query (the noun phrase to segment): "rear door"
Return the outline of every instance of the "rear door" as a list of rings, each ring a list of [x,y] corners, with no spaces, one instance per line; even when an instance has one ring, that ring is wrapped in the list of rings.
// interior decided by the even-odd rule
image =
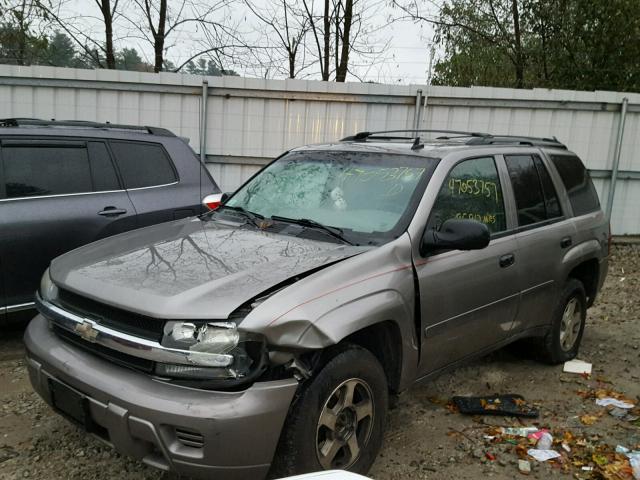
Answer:
[[[0,201],[0,259],[5,289],[4,307],[11,310],[32,302],[42,274],[52,259],[65,252],[104,237],[135,228],[135,210],[119,180],[107,147],[103,141],[82,139],[65,141],[29,138],[3,140],[0,145],[0,165],[4,196]]]
[[[517,211],[518,228],[516,237],[520,254],[519,282],[521,291],[521,304],[513,328],[517,330],[524,330],[538,326],[548,325],[560,290],[559,283],[563,281],[563,258],[567,250],[575,240],[575,226],[564,214],[558,194],[559,187],[554,184],[545,161],[542,156],[535,154],[505,154],[505,161],[510,178]]]
[[[137,225],[141,227],[186,217],[200,213],[200,185],[184,181],[180,177],[176,168],[169,155],[161,143],[112,140],[110,144],[115,156],[127,190],[137,212]],[[194,162],[194,169],[200,165]]]
[[[514,232],[509,230],[511,220],[508,218],[498,166],[502,159],[489,156],[462,160],[452,168],[443,182],[432,209],[427,228],[437,228],[449,218],[471,219],[486,223],[491,233],[490,244],[482,250],[433,252],[425,258],[414,258],[420,293],[420,306],[424,336],[420,370],[423,375],[433,372],[473,354],[487,349],[507,338],[517,309],[519,294],[517,282],[518,254]]]

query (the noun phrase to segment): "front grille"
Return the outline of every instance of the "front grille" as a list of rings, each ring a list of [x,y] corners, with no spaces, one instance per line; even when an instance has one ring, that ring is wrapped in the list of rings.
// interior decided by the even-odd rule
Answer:
[[[97,323],[113,329],[139,337],[155,341],[160,341],[162,337],[164,325],[164,321],[150,317],[134,313],[104,304],[76,294],[66,290],[60,289],[57,302],[63,308],[73,313],[89,318]]]
[[[175,434],[178,441],[185,446],[193,448],[203,448],[204,444],[204,439],[201,433],[180,428],[175,428]]]
[[[103,346],[95,343],[88,342],[77,335],[65,329],[53,324],[53,330],[61,339],[85,351],[99,356],[119,365],[147,373],[152,373],[154,369],[154,362],[150,360],[145,359],[126,354]]]

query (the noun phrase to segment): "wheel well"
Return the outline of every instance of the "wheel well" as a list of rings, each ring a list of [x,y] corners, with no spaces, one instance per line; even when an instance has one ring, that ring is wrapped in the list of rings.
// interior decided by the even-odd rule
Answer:
[[[351,334],[342,341],[345,342],[356,344],[370,351],[378,360],[381,364],[385,372],[390,390],[395,393],[399,391],[401,371],[402,350],[401,349],[401,337],[399,327],[392,321],[381,322]]]
[[[590,307],[595,300],[598,286],[599,270],[599,265],[597,259],[592,259],[583,262],[574,268],[568,275],[569,278],[574,278],[582,282],[587,298],[587,306]]]

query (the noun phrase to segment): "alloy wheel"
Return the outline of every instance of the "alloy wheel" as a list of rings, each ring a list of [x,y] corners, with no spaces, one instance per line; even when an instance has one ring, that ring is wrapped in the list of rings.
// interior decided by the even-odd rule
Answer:
[[[345,381],[335,388],[324,405],[318,421],[316,436],[316,451],[319,463],[325,469],[346,469],[352,466],[359,458],[362,448],[366,447],[373,428],[374,411],[373,394],[368,384],[362,379],[353,378]]]
[[[562,316],[560,328],[560,342],[561,348],[565,351],[571,350],[574,346],[579,334],[582,322],[582,308],[580,303],[576,297],[570,299],[565,308]]]

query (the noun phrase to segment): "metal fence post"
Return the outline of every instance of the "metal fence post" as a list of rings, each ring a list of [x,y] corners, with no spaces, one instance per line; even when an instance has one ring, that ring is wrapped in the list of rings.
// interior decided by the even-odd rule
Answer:
[[[417,92],[416,97],[416,101],[414,117],[414,130],[418,130],[420,127],[421,118],[422,110],[421,108],[422,104],[422,93],[423,93],[421,89],[418,89]]]
[[[203,164],[207,163],[206,162],[206,146],[207,124],[207,114],[208,92],[208,81],[203,79],[202,88],[201,108],[200,129],[200,159]]]
[[[626,96],[622,101],[621,107],[620,120],[618,128],[611,176],[606,209],[606,213],[607,219],[611,219],[613,205],[617,179],[624,131],[626,116],[628,103],[628,99]]]

